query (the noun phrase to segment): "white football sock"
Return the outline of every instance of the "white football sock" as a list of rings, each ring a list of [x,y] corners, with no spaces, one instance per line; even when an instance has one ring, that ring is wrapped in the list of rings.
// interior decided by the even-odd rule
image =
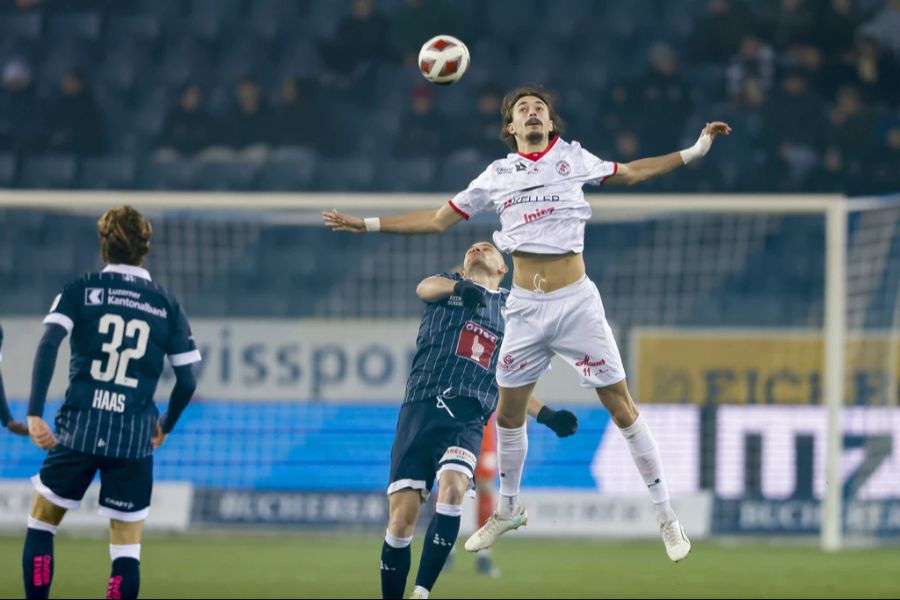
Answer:
[[[668,489],[664,477],[661,458],[654,438],[648,426],[640,414],[633,424],[628,427],[620,429],[627,443],[635,464],[648,488],[652,500],[654,504],[657,521],[661,523],[677,518],[671,506]]]
[[[505,428],[498,425],[497,430],[498,457],[500,477],[500,485],[497,512],[501,518],[510,518],[514,515],[519,496],[521,479],[528,448],[527,425],[516,428]]]

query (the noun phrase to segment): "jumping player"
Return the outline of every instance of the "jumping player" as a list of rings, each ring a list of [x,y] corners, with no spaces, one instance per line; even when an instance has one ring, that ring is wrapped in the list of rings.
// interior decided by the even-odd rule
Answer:
[[[193,395],[197,383],[191,367],[201,359],[184,311],[166,289],[151,281],[149,272],[140,266],[149,250],[152,231],[150,222],[130,206],[108,210],[98,221],[101,255],[106,266],[100,273],[90,273],[64,286],[44,320],[45,329],[36,354],[28,413],[28,432],[38,446],[49,451],[38,474],[31,478],[36,490],[30,513],[23,554],[23,574],[26,598],[48,598],[54,567],[53,538],[67,510],[76,508],[98,470],[101,482],[99,514],[110,518],[110,555],[112,563],[106,598],[138,598],[140,578],[140,545],[143,523],[149,513],[153,471],[153,450],[159,448]],[[59,347],[69,333],[71,337],[70,381],[65,401],[56,415],[56,435],[42,417]],[[160,417],[153,398],[166,356],[174,369],[176,380],[167,412]]]
[[[565,142],[559,135],[564,126],[545,89],[527,86],[513,90],[503,99],[501,137],[514,152],[490,164],[467,188],[436,210],[423,210],[385,217],[358,218],[335,211],[322,213],[326,225],[337,231],[415,233],[438,233],[476,213],[490,209],[497,211],[502,228],[494,234],[494,242],[504,252],[513,254],[514,282],[507,306],[507,330],[500,352],[497,382],[500,389],[497,422],[500,481],[500,497],[495,514],[466,542],[466,550],[478,551],[492,546],[499,535],[527,524],[527,514],[519,499],[519,486],[527,452],[526,413],[532,390],[554,353],[576,368],[583,387],[593,388],[626,439],[634,461],[649,491],[669,559],[677,562],[688,555],[691,545],[671,505],[657,445],[646,422],[642,419],[626,385],[624,368],[596,286],[587,276],[583,256],[585,223],[592,215],[582,190],[584,184],[621,183],[631,185],[666,173],[707,154],[716,135],[731,133],[730,125],[720,122],[707,123],[693,147],[665,155],[622,163],[603,161],[574,142]]]
[[[479,242],[470,247],[465,255],[464,274],[444,273],[424,279],[417,287],[416,294],[427,303],[417,338],[417,347],[397,425],[397,431],[392,450],[389,495],[389,522],[381,554],[382,594],[384,598],[402,598],[411,562],[410,545],[421,505],[431,491],[436,476],[440,482],[434,517],[429,525],[412,598],[427,598],[441,571],[458,535],[463,498],[474,477],[486,421],[497,404],[497,389],[494,376],[499,348],[504,333],[503,310],[508,291],[499,286],[507,271],[502,254],[489,242]],[[555,411],[543,406],[541,422],[558,432],[573,431],[577,426],[575,415],[567,411]],[[536,415],[543,405],[533,398],[531,411]]]

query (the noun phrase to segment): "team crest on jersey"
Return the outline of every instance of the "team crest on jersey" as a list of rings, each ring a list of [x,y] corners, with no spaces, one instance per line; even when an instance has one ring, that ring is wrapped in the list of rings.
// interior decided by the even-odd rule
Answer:
[[[571,168],[568,162],[564,160],[556,162],[556,170],[558,174],[563,175],[567,175],[571,172]]]
[[[104,296],[105,292],[104,288],[85,288],[85,295],[84,304],[87,306],[95,306],[104,304]]]

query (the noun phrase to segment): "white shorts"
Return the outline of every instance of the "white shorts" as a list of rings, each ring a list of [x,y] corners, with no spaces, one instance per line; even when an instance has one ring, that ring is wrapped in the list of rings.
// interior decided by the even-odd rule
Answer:
[[[548,367],[553,354],[558,355],[578,372],[582,387],[591,388],[605,387],[626,379],[619,351],[607,321],[599,292],[595,284],[585,276],[579,281],[552,292],[537,292],[514,286],[507,300],[505,333],[500,352],[496,377],[499,386],[509,388],[519,387],[535,382]]]

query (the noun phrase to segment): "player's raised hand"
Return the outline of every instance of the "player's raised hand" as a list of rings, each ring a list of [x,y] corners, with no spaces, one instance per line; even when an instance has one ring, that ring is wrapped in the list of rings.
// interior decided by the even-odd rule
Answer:
[[[326,211],[322,212],[323,220],[326,226],[331,228],[334,231],[346,231],[358,233],[366,233],[366,228],[364,218],[344,214],[334,209],[331,211]]]
[[[732,130],[730,125],[724,122],[716,121],[707,123],[701,133],[701,136],[705,134],[710,136],[713,140],[718,135],[722,134],[725,135],[729,135]]]
[[[29,434],[28,426],[24,423],[13,420],[10,420],[6,425],[6,429],[12,433],[18,435],[24,436],[28,436]]]
[[[48,424],[43,418],[35,416],[28,416],[28,432],[32,440],[42,449],[50,449],[56,446],[58,441]]]
[[[163,431],[160,421],[157,421],[154,432],[153,436],[151,438],[151,445],[153,449],[158,449],[164,442],[167,436]]]

